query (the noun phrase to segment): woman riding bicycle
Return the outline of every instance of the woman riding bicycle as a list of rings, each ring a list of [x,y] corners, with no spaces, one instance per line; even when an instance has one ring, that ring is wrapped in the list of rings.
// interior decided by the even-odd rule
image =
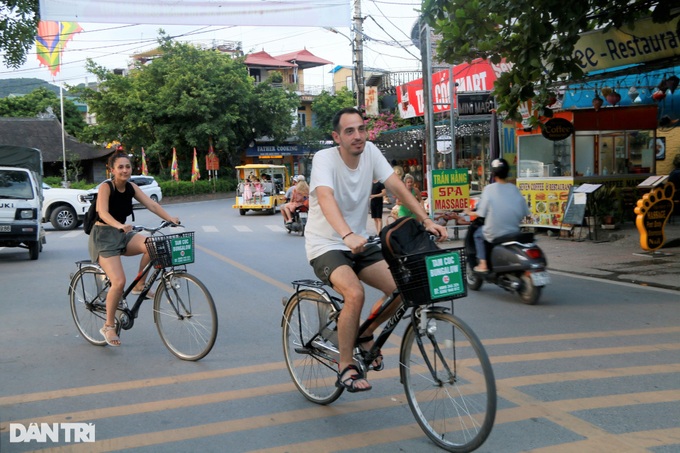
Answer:
[[[125,286],[125,275],[120,255],[131,256],[143,254],[139,267],[140,272],[150,260],[145,243],[145,236],[132,232],[133,226],[126,223],[126,219],[132,212],[132,199],[134,198],[149,210],[163,219],[176,224],[180,223],[179,218],[170,216],[162,207],[148,196],[135,184],[129,181],[132,171],[132,165],[127,154],[116,152],[109,160],[108,164],[112,178],[99,186],[97,201],[97,220],[91,232],[88,246],[91,259],[102,267],[111,283],[106,300],[106,322],[100,332],[110,346],[120,346],[120,340],[115,329],[115,313]],[[132,294],[138,294],[144,289],[145,279],[141,279]]]

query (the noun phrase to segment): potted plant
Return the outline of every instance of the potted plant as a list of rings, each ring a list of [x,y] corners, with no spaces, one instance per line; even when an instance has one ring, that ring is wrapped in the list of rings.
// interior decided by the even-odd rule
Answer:
[[[595,214],[600,221],[603,229],[614,229],[616,226],[616,219],[620,217],[621,205],[621,201],[619,191],[615,186],[604,186],[593,193],[593,206],[595,210]]]

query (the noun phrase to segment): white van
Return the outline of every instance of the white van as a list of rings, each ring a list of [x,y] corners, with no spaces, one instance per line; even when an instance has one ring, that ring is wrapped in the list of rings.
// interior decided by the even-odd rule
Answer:
[[[45,240],[44,232],[41,226],[42,206],[43,197],[42,192],[42,156],[40,150],[16,146],[0,145],[0,247],[20,247],[28,249],[30,260],[37,260]]]

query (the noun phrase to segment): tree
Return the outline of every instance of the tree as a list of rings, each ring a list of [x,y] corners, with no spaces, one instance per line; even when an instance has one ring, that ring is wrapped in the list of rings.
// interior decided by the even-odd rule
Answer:
[[[341,109],[347,107],[351,107],[355,105],[355,99],[353,94],[345,86],[333,95],[324,90],[315,100],[312,105],[312,110],[315,116],[316,127],[321,130],[325,134],[327,138],[331,138],[332,126],[332,120],[336,112]]]
[[[3,0],[0,4],[0,50],[4,53],[3,60],[7,67],[16,68],[20,67],[26,60],[28,52],[34,41],[39,20],[39,0]]]
[[[554,100],[556,88],[566,80],[577,80],[583,77],[583,72],[573,54],[580,33],[598,28],[632,26],[636,20],[650,15],[656,23],[667,23],[679,15],[670,11],[677,5],[677,0],[584,0],[580,1],[540,0],[423,0],[423,15],[435,32],[442,36],[437,48],[440,58],[451,63],[471,60],[481,57],[498,64],[503,57],[513,64],[511,70],[502,74],[495,83],[494,93],[499,101],[499,111],[514,119],[519,119],[518,108],[520,103],[531,99],[541,115],[550,113],[546,109]],[[680,24],[676,34],[680,34]]]
[[[213,50],[202,50],[190,44],[174,42],[161,32],[159,56],[147,65],[140,65],[125,76],[115,74],[88,61],[88,70],[97,76],[99,82],[97,90],[84,87],[73,88],[97,115],[97,125],[92,130],[93,139],[104,142],[118,139],[128,150],[139,150],[143,145],[150,160],[156,156],[161,164],[170,160],[171,151],[174,146],[181,161],[191,162],[193,148],[206,149],[211,142],[216,151],[229,161],[257,137],[268,136],[279,142],[290,135],[293,118],[298,103],[296,95],[266,83],[255,85],[242,61]]]
[[[12,97],[0,98],[0,116],[5,117],[35,117],[46,114],[52,114],[61,122],[61,102],[58,96],[52,91],[44,87],[37,89],[26,95]],[[84,139],[82,134],[86,124],[76,106],[71,100],[65,99],[64,101],[65,131],[80,140]]]

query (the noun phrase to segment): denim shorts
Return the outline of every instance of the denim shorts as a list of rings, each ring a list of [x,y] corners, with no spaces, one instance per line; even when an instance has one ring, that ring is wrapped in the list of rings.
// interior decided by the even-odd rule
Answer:
[[[344,250],[332,250],[310,261],[316,276],[326,284],[332,287],[330,277],[334,270],[343,265],[349,265],[357,275],[364,269],[371,265],[384,260],[380,246],[374,245],[368,245],[363,251],[358,254],[354,254],[350,251]]]
[[[116,228],[109,226],[97,225],[95,224],[92,229],[89,240],[88,246],[90,257],[93,262],[97,262],[99,257],[110,257],[119,255],[123,255],[126,251],[127,246],[136,233],[136,232],[125,233]]]

